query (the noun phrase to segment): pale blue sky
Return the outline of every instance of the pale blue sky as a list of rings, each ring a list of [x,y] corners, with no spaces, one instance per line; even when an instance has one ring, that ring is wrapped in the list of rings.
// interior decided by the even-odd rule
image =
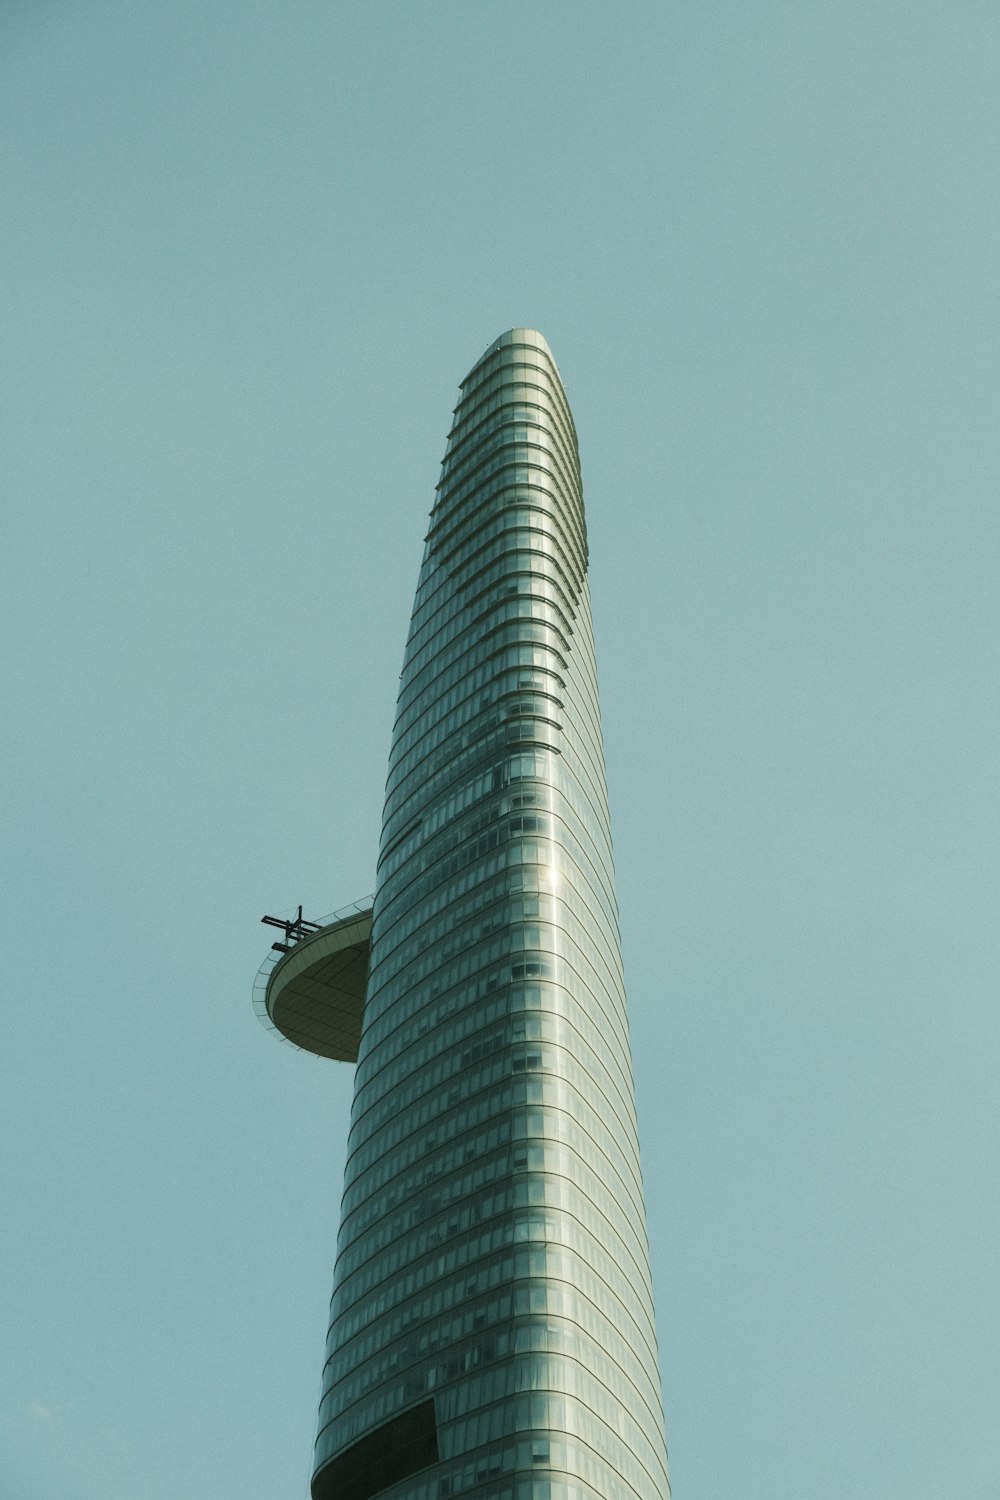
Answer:
[[[5,1042],[0,1063],[0,1256],[9,1303],[0,1340],[0,1495],[11,1500],[302,1500],[306,1493],[351,1088],[348,1073],[277,1045],[252,1016],[249,987],[268,946],[264,910],[329,911],[370,890],[396,685],[425,524],[458,381],[496,334],[517,323],[540,327],[559,359],[581,434],[605,725],[675,1500],[1000,1500],[998,1249],[998,379],[1000,6],[963,0],[395,3],[8,0],[0,16],[3,496]]]

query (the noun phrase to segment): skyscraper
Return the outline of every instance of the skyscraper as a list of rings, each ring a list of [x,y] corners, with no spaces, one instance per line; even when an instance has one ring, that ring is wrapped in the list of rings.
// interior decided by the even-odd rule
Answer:
[[[373,914],[362,907],[321,925],[290,923],[260,1005],[286,1037],[323,1055],[358,1060],[312,1488],[313,1500],[446,1500],[459,1495],[511,1500],[663,1500],[668,1484],[588,588],[586,532],[575,427],[553,357],[540,333],[516,328],[495,341],[463,381],[431,517],[404,661],[390,760]]]

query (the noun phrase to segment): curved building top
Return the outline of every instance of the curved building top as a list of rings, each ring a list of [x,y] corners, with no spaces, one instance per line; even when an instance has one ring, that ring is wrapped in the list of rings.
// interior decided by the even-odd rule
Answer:
[[[493,341],[459,385],[463,390],[480,368],[501,348],[513,345],[533,347],[545,353],[558,370],[554,357],[545,337],[536,329],[520,327],[508,330]]]

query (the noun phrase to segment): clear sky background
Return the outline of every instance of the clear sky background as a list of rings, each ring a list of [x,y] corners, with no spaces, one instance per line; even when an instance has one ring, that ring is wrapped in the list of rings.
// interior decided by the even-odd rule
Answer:
[[[458,382],[496,334],[515,324],[539,326],[559,360],[581,435],[603,706],[675,1500],[998,1500],[1000,1489],[998,1254],[998,381],[1000,7],[992,0],[708,0],[337,4],[327,0],[6,0],[0,15],[2,318],[4,1029],[0,1077],[0,1497],[4,1500],[302,1500],[307,1488],[351,1087],[348,1071],[280,1046],[253,1017],[249,989],[270,941],[264,911],[326,913],[371,890],[396,685],[426,522]]]

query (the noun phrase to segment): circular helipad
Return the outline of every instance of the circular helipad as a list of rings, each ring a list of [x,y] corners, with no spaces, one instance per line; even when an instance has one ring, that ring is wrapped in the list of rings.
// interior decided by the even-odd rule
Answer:
[[[371,941],[372,913],[369,909],[340,918],[297,942],[274,966],[267,979],[262,1005],[268,1022],[293,1045],[323,1057],[350,1062],[357,1060],[361,1032]]]

